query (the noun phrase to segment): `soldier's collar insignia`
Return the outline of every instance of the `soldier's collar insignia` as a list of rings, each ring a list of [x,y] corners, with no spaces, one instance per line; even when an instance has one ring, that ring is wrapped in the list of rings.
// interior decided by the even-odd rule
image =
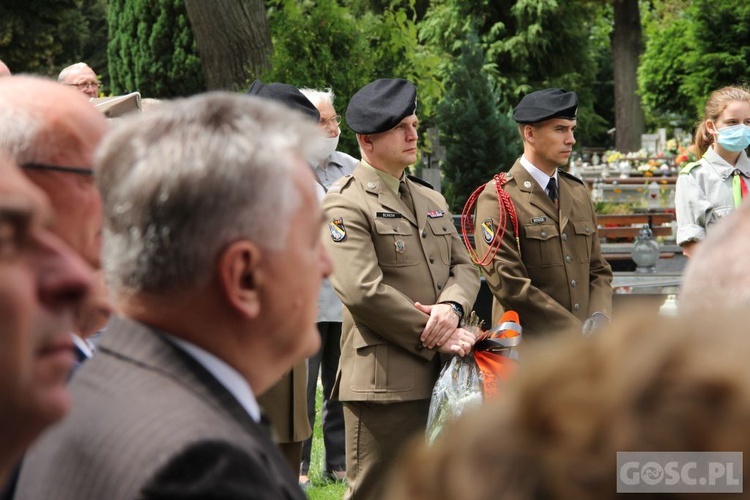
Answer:
[[[334,218],[328,225],[331,235],[333,241],[338,242],[342,241],[346,235],[346,230],[344,224],[343,218]]]
[[[495,228],[494,223],[492,219],[486,219],[481,226],[483,238],[486,244],[490,244],[494,241],[495,235]]]
[[[444,216],[446,214],[442,211],[438,211],[431,211],[427,213],[427,217],[430,218],[440,218]]]

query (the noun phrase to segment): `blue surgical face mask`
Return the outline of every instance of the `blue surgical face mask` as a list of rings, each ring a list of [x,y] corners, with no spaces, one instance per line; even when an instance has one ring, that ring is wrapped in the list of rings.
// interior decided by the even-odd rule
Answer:
[[[718,144],[728,151],[735,152],[740,152],[747,148],[750,144],[750,126],[742,124],[726,127],[717,130],[718,134],[717,140]]]

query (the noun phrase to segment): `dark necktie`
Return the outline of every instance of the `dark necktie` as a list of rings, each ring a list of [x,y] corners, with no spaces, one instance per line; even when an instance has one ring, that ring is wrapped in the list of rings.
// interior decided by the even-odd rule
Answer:
[[[415,213],[414,209],[413,200],[407,185],[406,186],[406,182],[403,181],[399,183],[399,194],[401,199],[410,211],[412,215]]]
[[[557,207],[558,194],[557,185],[555,178],[551,177],[548,183],[546,190],[549,197]]]

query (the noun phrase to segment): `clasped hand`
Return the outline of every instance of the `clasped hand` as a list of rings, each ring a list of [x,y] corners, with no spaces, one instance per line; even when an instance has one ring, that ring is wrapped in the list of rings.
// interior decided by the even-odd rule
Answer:
[[[423,346],[430,349],[437,348],[439,352],[446,354],[456,354],[462,357],[470,353],[475,341],[474,334],[464,329],[458,327],[459,319],[449,304],[442,304],[424,305],[416,301],[415,307],[430,316],[426,325],[420,337]]]

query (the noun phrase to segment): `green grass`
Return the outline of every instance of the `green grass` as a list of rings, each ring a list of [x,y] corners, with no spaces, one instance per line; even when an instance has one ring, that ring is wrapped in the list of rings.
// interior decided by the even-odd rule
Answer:
[[[346,490],[346,483],[336,483],[325,481],[322,477],[322,473],[324,465],[324,446],[322,436],[321,418],[322,406],[322,388],[319,382],[316,397],[316,421],[313,430],[313,438],[309,476],[311,480],[312,486],[308,491],[308,497],[312,500],[341,500]]]

